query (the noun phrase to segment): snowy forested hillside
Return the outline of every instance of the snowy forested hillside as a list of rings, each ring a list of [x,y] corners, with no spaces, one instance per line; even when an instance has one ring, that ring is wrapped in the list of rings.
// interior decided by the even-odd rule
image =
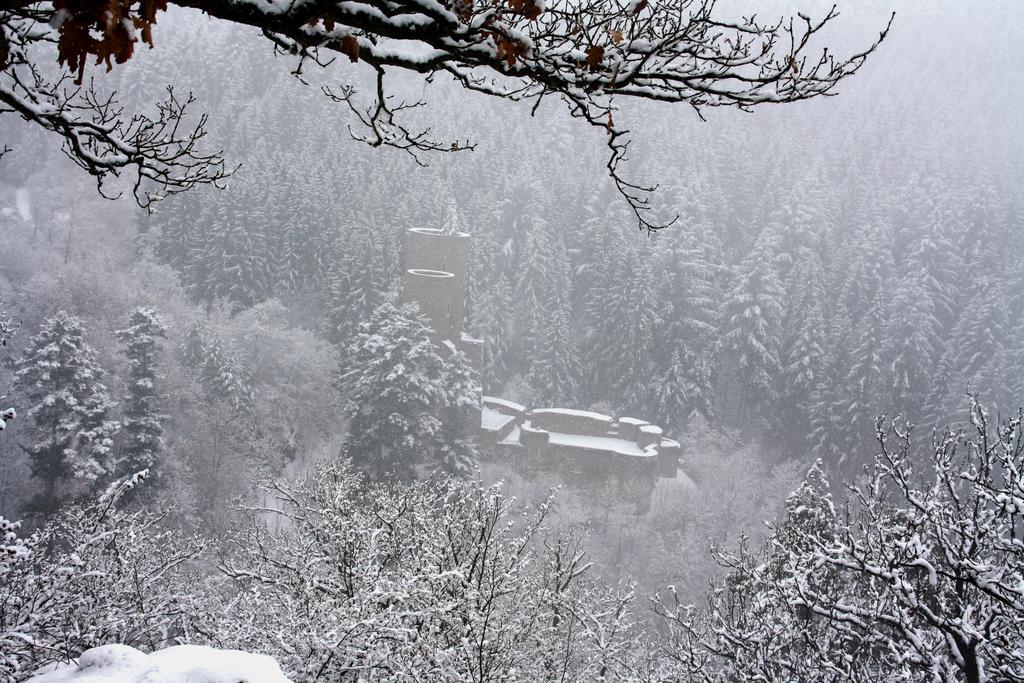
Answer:
[[[869,43],[896,9],[891,35],[835,96],[753,110],[704,109],[622,101],[614,119],[634,136],[622,171],[653,185],[652,212],[672,227],[645,233],[605,170],[607,130],[579,125],[552,96],[537,106],[477,96],[440,75],[429,85],[411,74],[389,76],[394,95],[429,103],[411,114],[440,139],[471,140],[475,150],[420,157],[355,142],[348,107],[325,96],[320,86],[374,88],[373,76],[348,59],[301,73],[258,32],[172,5],[153,28],[155,43],[108,72],[89,66],[98,88],[145,110],[170,82],[209,114],[209,142],[237,169],[222,188],[198,187],[142,210],[128,199],[105,200],[49,133],[0,115],[0,200],[0,678],[20,682],[46,666],[51,680],[92,680],[104,666],[133,681],[158,664],[168,682],[183,676],[160,650],[181,644],[270,655],[281,667],[266,680],[397,681],[1024,681],[1024,485],[1020,406],[1024,404],[1024,149],[1024,96],[1015,84],[1024,68],[1024,9],[1015,2],[846,2],[823,42],[839,52]],[[587,487],[529,464],[482,456],[476,436],[480,392],[535,408],[568,408],[651,421],[682,445],[679,476],[659,479],[643,507],[612,479]],[[427,316],[404,303],[407,230],[418,226],[471,234],[464,332],[483,341],[481,373],[454,345],[439,342]],[[206,651],[213,674],[260,681]],[[769,11],[735,0],[721,12]]]

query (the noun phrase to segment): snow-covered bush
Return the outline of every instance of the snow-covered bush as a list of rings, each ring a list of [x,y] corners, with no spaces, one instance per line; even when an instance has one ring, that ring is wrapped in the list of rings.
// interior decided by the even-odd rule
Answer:
[[[168,643],[182,632],[181,619],[191,608],[189,595],[196,583],[188,562],[202,550],[196,541],[162,529],[160,515],[146,512],[125,512],[117,507],[119,499],[146,476],[142,473],[114,483],[93,505],[68,507],[41,529],[25,538],[18,538],[16,525],[0,518],[3,540],[0,546],[0,681],[20,681],[46,663],[68,662],[90,648],[111,643],[124,643],[152,650]]]
[[[555,536],[545,528],[549,505],[520,514],[513,513],[507,500],[493,488],[442,477],[419,483],[366,487],[348,463],[323,464],[297,483],[272,482],[265,485],[266,503],[246,509],[245,524],[231,538],[230,547],[217,562],[223,578],[209,585],[207,602],[197,612],[189,638],[219,647],[237,647],[272,655],[295,680],[392,681],[630,681],[634,658],[640,652],[628,611],[633,595],[629,587],[601,588],[587,580],[588,563],[580,535]]]
[[[968,682],[1024,680],[1024,545],[1019,538],[1024,516],[1024,411],[994,426],[982,406],[972,398],[969,427],[936,435],[929,459],[914,463],[910,428],[878,421],[879,454],[861,482],[847,487],[850,495],[846,508],[837,514],[820,468],[813,467],[804,484],[787,501],[785,517],[776,527],[763,553],[720,554],[717,559],[732,570],[725,580],[712,588],[705,611],[670,599],[655,602],[671,633],[666,652],[693,680],[905,681]]]

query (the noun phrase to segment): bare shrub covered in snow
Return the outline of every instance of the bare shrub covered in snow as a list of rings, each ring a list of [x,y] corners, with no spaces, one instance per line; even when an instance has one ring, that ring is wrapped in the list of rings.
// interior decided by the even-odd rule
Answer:
[[[161,528],[161,516],[148,512],[127,512],[118,508],[118,500],[145,477],[144,472],[114,483],[93,505],[68,507],[36,533],[20,539],[16,525],[0,517],[0,664],[0,681],[20,681],[44,664],[69,661],[92,647],[114,642],[153,649],[172,641],[181,631],[181,619],[189,609],[189,591],[194,582],[187,563],[201,551],[199,543]]]
[[[761,555],[746,550],[717,557],[731,572],[724,582],[713,586],[704,611],[669,600],[655,601],[672,634],[666,654],[695,680],[823,680],[844,681],[911,680],[956,681],[1021,680],[1024,676],[1024,549],[1020,536],[1024,513],[1024,412],[994,426],[983,407],[972,398],[969,427],[939,434],[927,463],[911,463],[911,430],[894,421],[877,423],[880,452],[860,483],[848,487],[851,501],[837,515],[820,468],[815,466],[802,486],[788,499],[785,514]]]
[[[633,596],[630,587],[600,587],[587,579],[588,567],[580,535],[555,536],[545,528],[549,504],[521,514],[512,513],[509,501],[492,488],[441,477],[424,482],[366,488],[347,463],[324,464],[297,483],[273,482],[265,485],[266,505],[246,508],[246,520],[217,564],[224,578],[210,585],[209,602],[196,618],[192,638],[220,647],[240,647],[272,655],[295,680],[462,681],[631,680],[641,647],[633,630],[629,607]]]

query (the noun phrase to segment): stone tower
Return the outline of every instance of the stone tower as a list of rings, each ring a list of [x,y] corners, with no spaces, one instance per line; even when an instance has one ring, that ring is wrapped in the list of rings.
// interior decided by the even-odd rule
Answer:
[[[464,330],[464,304],[468,281],[471,238],[468,233],[430,228],[412,228],[407,231],[406,264],[403,301],[417,303],[421,311],[430,321],[438,341],[448,341],[468,356],[479,377],[482,364],[482,341],[468,336]]]

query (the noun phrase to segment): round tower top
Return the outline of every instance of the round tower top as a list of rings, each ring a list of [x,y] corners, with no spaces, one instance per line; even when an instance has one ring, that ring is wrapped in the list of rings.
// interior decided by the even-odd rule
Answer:
[[[453,273],[445,271],[426,269],[409,269],[407,273],[418,276],[436,278],[453,278],[455,277]]]
[[[408,231],[414,233],[431,236],[466,238],[470,237],[469,233],[462,231],[458,231],[449,233],[439,228],[425,228],[417,227],[415,228],[409,228]]]

